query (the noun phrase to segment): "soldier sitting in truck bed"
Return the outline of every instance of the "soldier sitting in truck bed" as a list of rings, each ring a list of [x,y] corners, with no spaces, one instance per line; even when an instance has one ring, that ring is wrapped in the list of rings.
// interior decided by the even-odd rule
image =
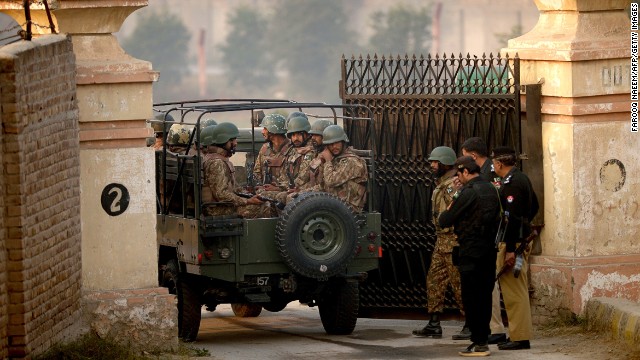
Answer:
[[[239,134],[238,128],[233,123],[221,123],[216,126],[211,126],[202,130],[200,136],[200,143],[203,148],[203,159],[202,163],[204,180],[202,190],[203,212],[204,216],[238,215],[244,218],[259,218],[271,216],[271,208],[269,204],[261,200],[256,196],[246,199],[235,194],[236,188],[234,172],[236,167],[228,160],[235,151]]]

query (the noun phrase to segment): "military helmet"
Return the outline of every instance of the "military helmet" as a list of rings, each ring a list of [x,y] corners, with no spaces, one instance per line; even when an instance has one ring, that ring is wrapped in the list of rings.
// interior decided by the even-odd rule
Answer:
[[[308,133],[311,128],[311,126],[307,118],[302,116],[298,116],[290,119],[287,125],[287,137],[294,133],[299,132],[306,132]]]
[[[191,128],[183,124],[173,124],[169,130],[167,138],[167,143],[170,145],[186,145],[189,143],[189,139],[191,134]]]
[[[207,146],[211,145],[215,143],[214,130],[217,126],[218,125],[210,125],[200,130],[199,144],[202,146]]]
[[[173,117],[169,114],[162,112],[163,113],[156,113],[154,117],[155,120],[161,120],[159,121],[155,121],[151,125],[155,133],[163,133],[165,132],[168,125],[160,121],[164,120],[166,122],[172,123],[174,121]],[[165,114],[166,114],[166,118],[165,119]]]
[[[440,146],[433,149],[427,161],[438,161],[445,165],[454,165],[457,157],[455,152],[452,148],[444,146]]]
[[[288,127],[288,125],[291,120],[292,119],[296,117],[303,117],[308,120],[308,119],[307,115],[303,112],[299,111],[294,111],[288,115],[286,119],[287,125]]]
[[[213,130],[212,135],[213,140],[212,144],[224,144],[231,139],[236,138],[240,136],[237,126],[231,123],[227,122],[223,122],[215,126]]]
[[[309,130],[309,134],[316,135],[323,135],[323,130],[330,125],[333,125],[333,122],[327,119],[318,119],[311,125],[311,129]]]
[[[349,142],[348,138],[342,127],[335,125],[329,125],[324,129],[323,134],[323,144],[330,144],[335,143],[341,141]]]
[[[278,134],[284,134],[287,132],[285,124],[287,120],[281,115],[276,113],[272,113],[265,116],[261,122],[261,126],[267,129],[269,133]]]
[[[200,129],[203,129],[212,125],[217,125],[217,122],[212,118],[208,118],[203,120],[201,118],[200,123]]]

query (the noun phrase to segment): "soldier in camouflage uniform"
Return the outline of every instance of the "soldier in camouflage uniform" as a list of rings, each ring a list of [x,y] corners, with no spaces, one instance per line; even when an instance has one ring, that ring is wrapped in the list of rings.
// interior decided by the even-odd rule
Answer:
[[[152,125],[153,131],[154,129],[155,141],[153,145],[152,144],[153,149],[157,151],[163,149],[165,138],[167,123],[172,123],[174,120],[170,114],[166,114],[166,118],[164,113],[157,113],[153,119],[158,120],[158,122],[153,122]],[[164,123],[159,121],[164,121]]]
[[[322,174],[323,172],[323,160],[317,157],[312,160],[309,166],[309,182],[305,191],[320,191],[323,178]],[[323,144],[323,132],[325,128],[333,124],[330,120],[324,119],[319,119],[312,124],[309,133],[311,136],[311,142],[317,154],[319,154],[323,151],[325,147]]]
[[[204,216],[238,215],[245,218],[271,217],[271,207],[256,196],[247,199],[239,196],[235,193],[237,189],[235,181],[235,166],[228,160],[235,151],[239,134],[238,128],[234,124],[228,123],[222,123],[216,126],[212,126],[202,129],[200,142],[203,147],[204,156],[202,161],[203,175],[203,185],[202,190],[203,212]]]
[[[330,125],[323,130],[323,142],[326,147],[318,156],[324,164],[323,167],[323,181],[321,185],[322,190],[335,195],[344,201],[356,212],[361,212],[364,207],[366,200],[366,184],[368,180],[368,172],[366,162],[352,151],[351,148],[347,148],[347,144],[349,140],[343,129],[337,125]]]
[[[217,125],[217,122],[212,118],[206,118],[208,119],[200,120],[199,124],[200,134],[204,128]],[[197,155],[198,151],[198,148],[202,147],[201,146],[199,142],[199,138],[195,135],[194,138],[193,144],[190,150],[189,150],[187,154],[190,155]],[[201,134],[200,137],[202,137]]]
[[[192,130],[189,126],[182,124],[173,124],[170,129],[168,134],[167,139],[168,150],[174,153],[183,155],[188,153],[188,145]]]
[[[253,175],[256,182],[259,186],[257,192],[268,191],[274,191],[278,192],[286,190],[288,182],[286,175],[282,169],[286,159],[286,155],[291,147],[291,143],[285,135],[287,130],[285,125],[286,119],[281,114],[272,113],[264,117],[261,123],[263,128],[262,133],[266,141],[259,151],[254,164]]]
[[[449,147],[441,146],[433,149],[428,159],[432,169],[437,178],[436,187],[432,194],[432,215],[437,237],[432,255],[431,262],[427,277],[427,306],[430,319],[428,323],[424,328],[412,331],[414,336],[425,337],[442,338],[442,329],[439,316],[443,312],[445,295],[448,285],[451,285],[455,299],[461,309],[463,308],[461,294],[460,275],[459,271],[452,261],[452,254],[453,248],[458,246],[457,238],[453,231],[453,227],[441,228],[438,224],[439,214],[446,210],[453,200],[456,190],[454,183],[456,176],[456,170],[453,166],[456,160],[456,153]],[[460,334],[453,338],[461,340],[460,336],[470,332],[466,326]]]

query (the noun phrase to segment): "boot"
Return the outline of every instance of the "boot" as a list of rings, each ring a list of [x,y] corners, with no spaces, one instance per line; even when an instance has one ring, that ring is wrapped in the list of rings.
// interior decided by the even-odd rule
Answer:
[[[442,338],[442,329],[439,318],[439,313],[431,314],[431,317],[428,323],[424,328],[420,329],[413,330],[412,335],[419,337],[423,337]]]
[[[457,334],[454,334],[452,337],[453,340],[469,340],[471,337],[471,332],[468,326],[466,324],[462,327],[464,328]]]

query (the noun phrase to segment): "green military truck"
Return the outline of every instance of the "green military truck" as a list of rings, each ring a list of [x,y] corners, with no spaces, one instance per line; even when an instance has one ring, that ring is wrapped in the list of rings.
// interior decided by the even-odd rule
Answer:
[[[202,308],[213,312],[218,304],[231,303],[234,314],[240,317],[256,317],[264,310],[275,312],[283,310],[289,302],[297,300],[309,306],[318,306],[323,327],[328,334],[349,334],[355,329],[359,306],[359,283],[367,277],[367,272],[377,269],[381,250],[381,214],[373,211],[372,189],[364,212],[356,214],[337,197],[320,192],[302,194],[284,207],[278,217],[251,219],[228,216],[214,217],[204,216],[201,210],[204,205],[201,197],[202,175],[202,156],[197,149],[184,156],[173,153],[166,146],[156,153],[158,277],[159,284],[177,296],[179,336],[183,341],[195,341],[199,329]],[[219,122],[251,119],[251,129],[241,129],[238,150],[248,152],[246,159],[247,174],[251,174],[251,160],[264,141],[256,126],[263,112],[285,112],[296,111],[323,113],[336,122],[342,119],[341,113],[359,114],[351,119],[368,121],[372,130],[371,113],[366,107],[269,100],[209,100],[155,104],[153,109],[172,116],[175,122],[193,126],[188,146],[199,138],[200,122],[211,116]],[[369,188],[374,183],[373,155],[370,151],[361,151],[369,165]],[[250,176],[246,176],[246,190],[255,185]]]

